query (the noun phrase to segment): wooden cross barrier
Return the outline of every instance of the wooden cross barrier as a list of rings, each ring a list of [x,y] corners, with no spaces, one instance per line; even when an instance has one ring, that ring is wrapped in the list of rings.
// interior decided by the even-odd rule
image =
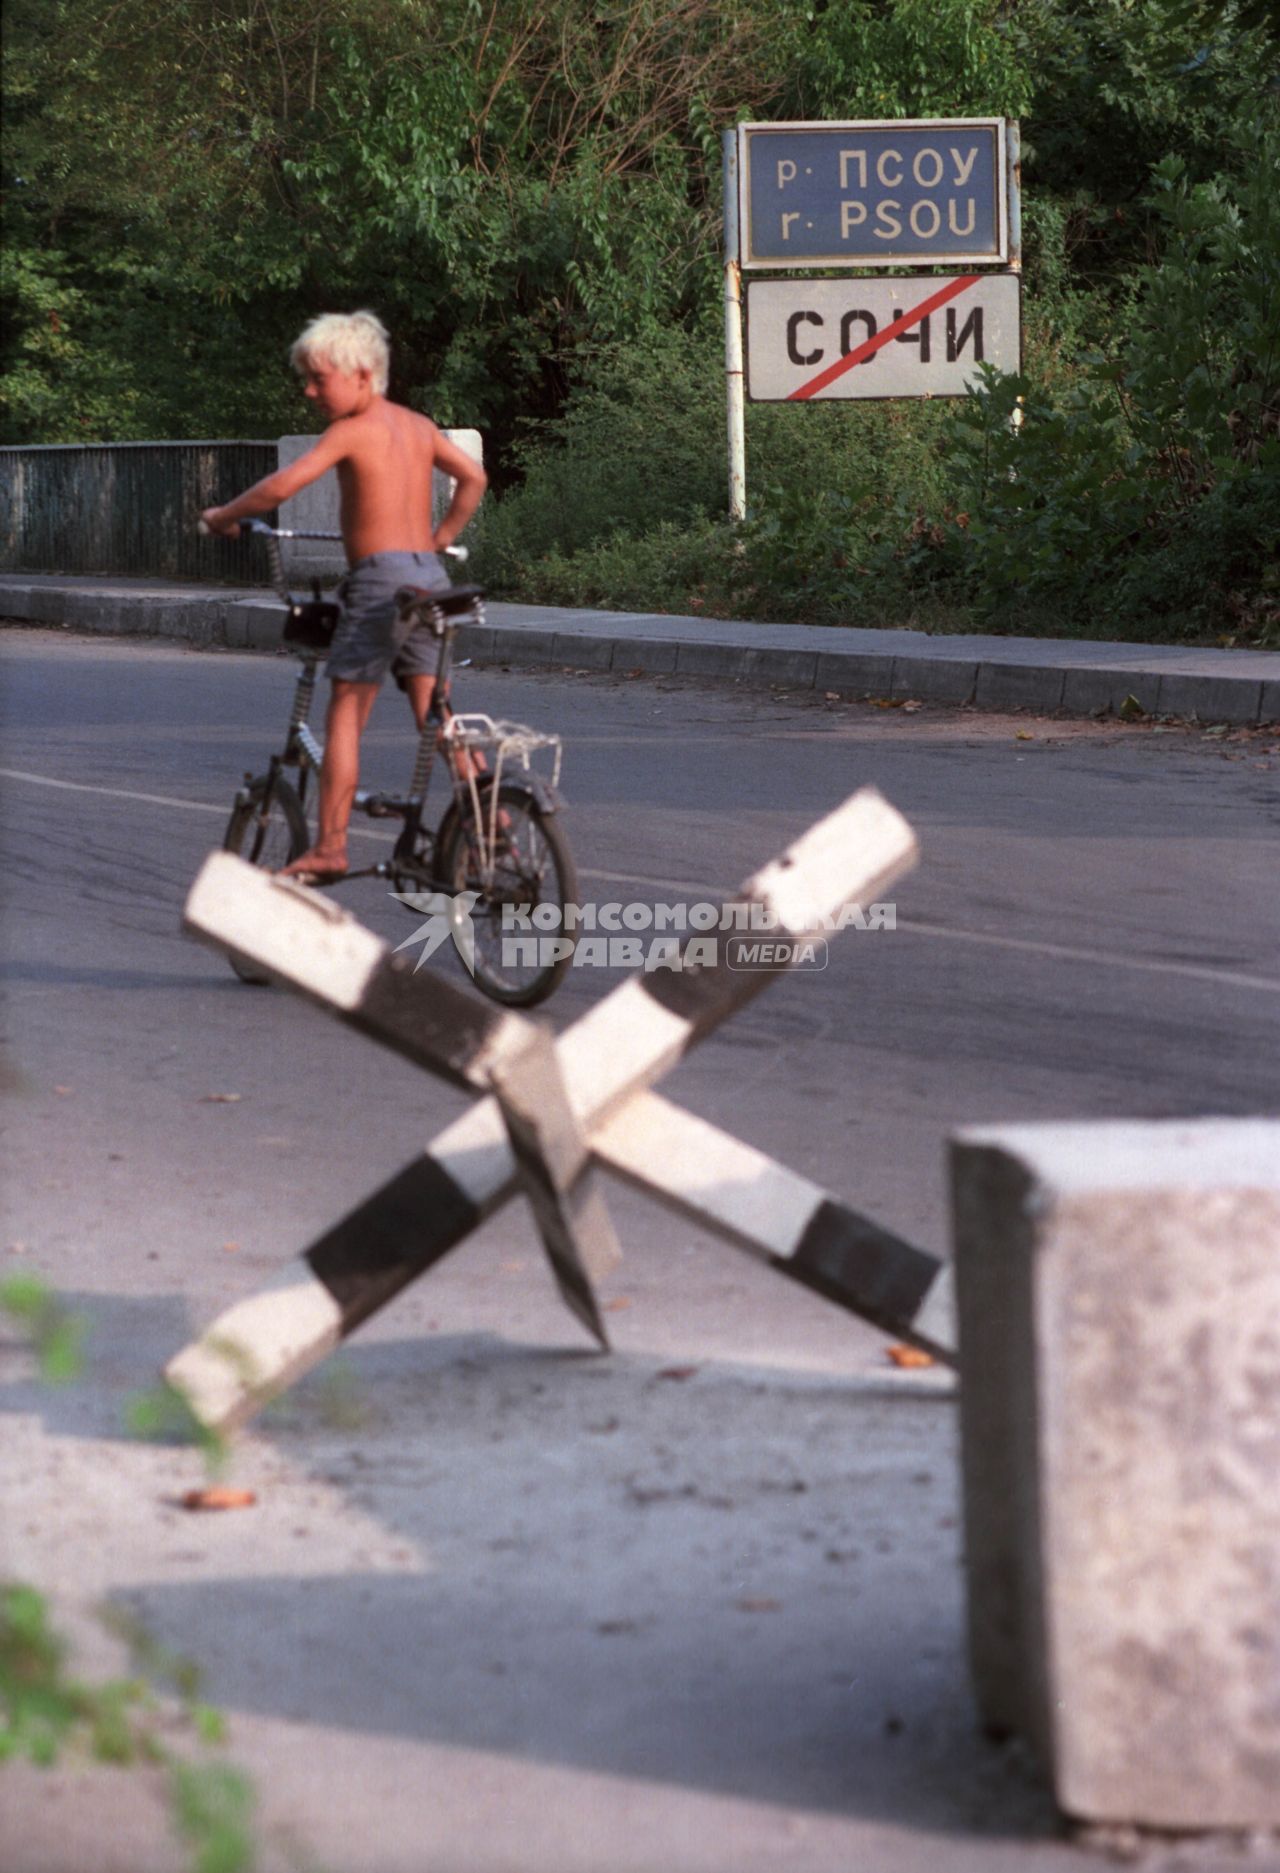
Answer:
[[[914,862],[917,842],[907,822],[872,789],[854,795],[746,883],[732,904],[758,907],[771,928],[776,966],[751,972],[687,958],[627,979],[556,1039],[529,1019],[490,1006],[436,974],[422,974],[329,899],[222,853],[211,854],[191,888],[185,926],[203,939],[250,961],[357,1029],[448,1080],[486,1095],[398,1173],[281,1270],[262,1291],[235,1304],[169,1363],[165,1376],[209,1428],[230,1430],[310,1368],[522,1188],[528,1193],[561,1295],[580,1320],[605,1344],[591,1282],[618,1254],[600,1194],[591,1181],[592,1160],[855,1314],[954,1365],[955,1333],[949,1268],[772,1159],[648,1090],[694,1045],[783,971],[799,937],[834,921],[844,906],[876,897]]]

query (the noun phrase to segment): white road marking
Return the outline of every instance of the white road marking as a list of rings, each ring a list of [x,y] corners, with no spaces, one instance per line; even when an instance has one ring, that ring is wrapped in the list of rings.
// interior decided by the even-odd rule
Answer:
[[[187,810],[201,811],[225,816],[229,811],[226,805],[192,801],[140,792],[66,781],[23,771],[0,768],[0,778],[63,790],[83,792],[114,798]]]
[[[1205,965],[1139,957],[1118,953],[1070,947],[1037,940],[1018,938],[939,925],[910,918],[899,918],[897,927],[918,934],[1017,950],[1071,962],[1136,969],[1155,974],[1165,974],[1214,982],[1219,984],[1280,994],[1280,980]]]
[[[1128,954],[1086,949],[941,925],[905,917],[898,920],[897,928],[918,935],[1002,948],[1098,967],[1122,968],[1210,982],[1223,986],[1280,994],[1280,980],[1207,965],[1138,957]],[[61,780],[24,771],[0,768],[0,778],[64,790],[84,792],[116,799],[223,815],[230,811],[227,806]],[[684,893],[700,893],[717,900],[731,895],[729,888],[695,881],[652,878],[630,873],[581,868],[580,877],[600,882],[638,885]],[[351,825],[351,834],[389,841],[395,835]]]

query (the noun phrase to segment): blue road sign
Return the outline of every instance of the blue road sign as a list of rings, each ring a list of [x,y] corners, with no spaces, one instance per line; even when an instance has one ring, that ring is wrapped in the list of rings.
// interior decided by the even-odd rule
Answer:
[[[1009,258],[1005,119],[832,122],[740,125],[742,264],[744,268],[904,265],[1000,265]]]

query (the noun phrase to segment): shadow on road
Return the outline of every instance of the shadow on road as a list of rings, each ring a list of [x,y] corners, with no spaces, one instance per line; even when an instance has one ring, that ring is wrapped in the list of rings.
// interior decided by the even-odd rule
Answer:
[[[884,1382],[857,1385],[734,1363],[668,1366],[632,1355],[563,1354],[477,1334],[359,1345],[309,1379],[261,1426],[270,1446],[363,1525],[394,1539],[393,1562],[378,1532],[342,1573],[324,1568],[326,1508],[308,1514],[262,1494],[243,1558],[270,1557],[227,1578],[137,1586],[122,1597],[166,1642],[195,1651],[208,1671],[211,1695],[232,1708],[339,1731],[372,1732],[796,1807],[892,1819],[915,1830],[1047,1838],[1056,1830],[1051,1804],[1017,1761],[979,1736],[964,1664],[953,1397]],[[277,1574],[279,1542],[293,1565]]]

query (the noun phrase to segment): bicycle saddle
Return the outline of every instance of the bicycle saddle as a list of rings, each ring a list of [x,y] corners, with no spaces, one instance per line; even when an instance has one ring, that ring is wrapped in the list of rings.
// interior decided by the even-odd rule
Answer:
[[[457,584],[438,588],[406,586],[396,592],[396,604],[401,611],[429,605],[446,616],[469,610],[484,596],[483,588],[475,584]]]

